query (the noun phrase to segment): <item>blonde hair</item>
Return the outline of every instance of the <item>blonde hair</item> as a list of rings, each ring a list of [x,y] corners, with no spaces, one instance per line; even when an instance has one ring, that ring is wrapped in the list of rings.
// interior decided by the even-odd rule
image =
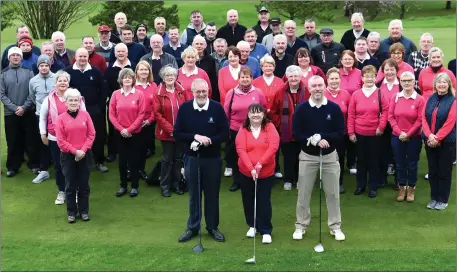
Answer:
[[[447,83],[449,87],[448,88],[448,94],[451,93],[454,95],[455,95],[455,91],[452,85],[451,79],[447,73],[439,73],[433,80],[433,92],[437,92],[436,85],[441,79],[444,79]]]
[[[137,65],[135,71],[135,80],[138,81],[139,81],[138,70],[139,70],[139,66],[142,65],[146,67],[149,71],[149,74],[147,78],[147,82],[149,83],[153,82],[153,75],[152,70],[148,62],[144,60],[141,60]]]
[[[64,97],[65,102],[69,97],[75,97],[80,98],[81,96],[81,94],[77,89],[73,88],[68,88],[65,92],[63,97]]]
[[[199,58],[199,56],[197,52],[194,48],[190,47],[186,48],[181,54],[181,58],[184,62],[185,57],[189,56],[190,57],[194,57],[197,61]]]
[[[260,59],[260,64],[261,68],[264,64],[273,64],[271,65],[276,66],[274,58],[271,55],[267,54],[265,56]]]
[[[330,68],[327,72],[326,75],[327,79],[332,73],[335,73],[339,75],[339,77],[341,77],[339,69],[335,67]]]
[[[134,71],[133,73],[133,70],[129,68],[124,68],[119,72],[118,81],[118,82],[121,88],[123,88],[123,82],[122,82],[124,78],[128,77],[132,78],[132,86],[134,86],[136,82],[136,75]]]

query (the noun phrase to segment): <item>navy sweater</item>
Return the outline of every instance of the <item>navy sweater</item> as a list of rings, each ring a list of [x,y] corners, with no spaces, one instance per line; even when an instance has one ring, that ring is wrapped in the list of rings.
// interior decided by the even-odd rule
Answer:
[[[328,100],[326,105],[321,105],[320,108],[310,106],[309,101],[307,101],[300,104],[296,109],[293,117],[292,128],[292,133],[295,140],[300,142],[301,148],[302,151],[310,155],[318,156],[319,154],[320,147],[311,145],[307,146],[308,138],[316,134],[321,134],[321,139],[325,139],[329,143],[330,147],[321,151],[323,155],[329,154],[335,150],[337,146],[344,137],[344,119],[343,114],[339,106]]]
[[[168,44],[163,46],[163,52],[164,52],[168,53],[174,57],[175,57],[178,67],[179,68],[181,68],[183,65],[183,61],[181,57],[181,54],[188,46],[184,44],[180,44],[180,47],[177,47],[176,50],[173,49],[170,44]]]
[[[200,146],[198,151],[201,157],[220,157],[221,143],[229,139],[229,127],[227,118],[223,107],[217,102],[213,100],[210,100],[208,110],[197,111],[193,108],[193,99],[184,103],[183,103],[179,109],[176,121],[174,126],[174,130],[173,134],[176,140],[183,143],[183,153],[190,156],[195,156],[198,154],[189,148],[192,143],[196,134],[202,135],[211,139],[212,144],[206,147],[202,145]]]
[[[133,63],[137,64],[143,56],[147,54],[147,50],[146,49],[143,45],[139,43],[134,42],[132,43],[127,45],[128,51],[128,59]],[[115,46],[113,46],[113,47],[110,54],[110,61],[109,66],[113,66],[111,65],[116,61],[115,52]],[[134,72],[136,67],[133,67]]]

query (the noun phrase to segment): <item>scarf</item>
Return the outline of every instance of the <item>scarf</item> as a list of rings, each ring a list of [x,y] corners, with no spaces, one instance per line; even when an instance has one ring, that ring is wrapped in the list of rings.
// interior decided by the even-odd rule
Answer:
[[[248,87],[242,87],[240,84],[238,87],[241,92],[246,93],[251,90],[251,86],[253,85],[246,86]]]
[[[49,113],[47,113],[51,116],[51,120],[53,124],[56,124],[56,120],[59,114],[58,115],[58,111],[55,99],[59,99],[57,93],[56,89],[54,89],[49,93],[48,97]]]
[[[280,132],[281,140],[289,142],[292,138],[292,130],[290,124],[290,115],[294,113],[296,105],[298,105],[302,98],[300,89],[298,89],[297,94],[297,101],[293,101],[293,96],[291,95],[290,88],[288,88],[284,93],[282,109],[283,108],[281,119],[281,127]],[[294,103],[294,105],[292,105],[292,110],[290,110],[289,99],[290,98]]]
[[[434,73],[436,73],[444,66],[442,64],[436,67],[430,66]]]
[[[67,110],[67,112],[71,117],[75,119],[77,116],[79,111],[78,110],[78,109],[74,112],[69,111],[71,110]]]

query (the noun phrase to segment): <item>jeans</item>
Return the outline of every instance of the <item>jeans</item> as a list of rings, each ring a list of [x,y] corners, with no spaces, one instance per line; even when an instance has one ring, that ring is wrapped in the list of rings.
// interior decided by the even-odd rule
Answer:
[[[418,136],[411,137],[409,141],[404,142],[400,140],[398,136],[392,135],[392,145],[395,158],[396,166],[397,181],[400,186],[405,186],[407,185],[412,187],[416,186],[418,174],[418,164],[420,156],[422,144],[420,137]]]

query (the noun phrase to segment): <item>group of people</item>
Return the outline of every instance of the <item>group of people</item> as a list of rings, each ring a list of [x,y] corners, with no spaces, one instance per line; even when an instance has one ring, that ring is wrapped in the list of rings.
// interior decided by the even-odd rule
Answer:
[[[89,178],[93,160],[98,171],[109,172],[104,163],[118,160],[120,183],[116,196],[138,196],[139,179],[148,179],[145,167],[146,159],[155,154],[155,140],[159,139],[162,146],[160,180],[162,197],[185,194],[180,183],[183,175],[189,195],[189,217],[186,230],[178,239],[183,243],[198,234],[202,221],[201,192],[205,193],[204,202],[206,229],[216,241],[226,241],[219,229],[219,194],[222,174],[234,177],[229,191],[241,191],[249,238],[261,233],[263,243],[272,243],[272,222],[271,193],[274,179],[284,178],[284,190],[298,189],[294,239],[301,240],[310,223],[309,205],[317,171],[322,165],[322,181],[327,200],[329,232],[339,241],[346,239],[342,231],[339,195],[345,192],[343,179],[346,166],[356,178],[355,196],[367,191],[370,198],[376,197],[379,189],[387,184],[388,174],[395,174],[395,187],[398,191],[397,201],[414,201],[422,143],[426,149],[431,196],[427,209],[443,210],[448,206],[456,141],[455,76],[455,59],[445,69],[442,49],[435,47],[431,33],[425,33],[419,38],[420,49],[404,35],[401,20],[392,20],[389,25],[389,36],[382,41],[379,33],[365,29],[362,13],[354,13],[351,18],[352,28],[345,32],[340,43],[333,41],[334,30],[322,27],[316,34],[316,22],[310,19],[304,22],[305,34],[296,37],[297,25],[293,20],[284,21],[284,28],[280,18],[270,18],[269,10],[263,7],[258,12],[259,22],[251,28],[240,25],[237,10],[227,11],[227,24],[218,28],[214,22],[204,24],[202,12],[195,10],[190,15],[191,22],[181,35],[177,27],[167,27],[164,17],[154,19],[155,34],[147,36],[148,28],[145,24],[130,26],[124,13],[120,12],[114,18],[115,28],[104,25],[98,27],[98,43],[93,36],[82,37],[81,47],[74,52],[66,47],[64,33],[58,31],[40,48],[34,46],[27,26],[17,27],[16,42],[3,53],[0,92],[5,111],[5,130],[7,145],[7,178],[17,175],[26,154],[28,168],[37,175],[32,183],[39,183],[50,178],[48,167],[53,161],[58,192],[55,204],[67,204],[68,223],[74,223],[78,214],[84,222],[89,220]],[[254,225],[254,199],[257,200],[257,221]],[[280,168],[280,150],[283,155],[283,175]],[[223,142],[225,146],[224,159],[220,153]]]

